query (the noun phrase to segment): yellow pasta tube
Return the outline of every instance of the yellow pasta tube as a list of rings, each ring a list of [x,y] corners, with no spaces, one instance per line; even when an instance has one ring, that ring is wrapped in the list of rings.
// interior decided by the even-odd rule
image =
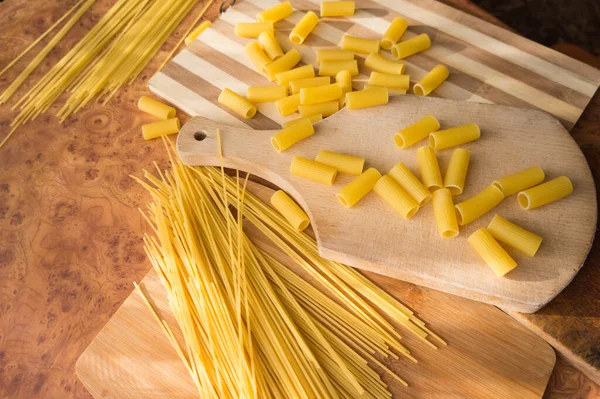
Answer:
[[[477,124],[472,123],[453,128],[430,133],[429,138],[429,145],[437,151],[471,142],[480,138],[480,130]]]
[[[369,168],[363,173],[348,184],[339,191],[336,196],[342,205],[347,208],[353,207],[357,203],[366,195],[370,192],[381,177],[381,174],[375,168]]]
[[[288,17],[293,13],[293,9],[291,4],[289,1],[285,1],[274,6],[268,9],[264,10],[257,14],[257,20],[260,22],[273,22],[273,23]]]
[[[258,41],[261,46],[265,52],[267,56],[273,60],[277,59],[282,56],[283,56],[283,52],[278,41],[277,40],[274,35],[274,32],[270,31],[266,31],[261,33],[258,37]]]
[[[386,50],[390,50],[394,44],[396,44],[405,32],[408,26],[407,20],[396,16],[384,34],[380,42],[381,48]]]
[[[438,65],[429,72],[417,83],[413,87],[413,91],[415,95],[422,96],[427,96],[447,79],[449,75],[449,70],[444,65]]]
[[[301,56],[297,49],[292,49],[281,57],[274,61],[264,66],[263,70],[267,77],[270,81],[274,81],[277,74],[287,71],[293,68],[301,60]]]
[[[326,76],[319,76],[321,77],[308,78],[292,81],[289,82],[289,86],[292,94],[296,94],[300,92],[300,89],[310,87],[314,87],[326,85],[330,84],[330,77]]]
[[[315,104],[334,100],[338,100],[342,95],[342,88],[336,83],[316,87],[302,88],[300,91],[300,104],[304,105],[311,104]]]
[[[342,49],[349,50],[357,53],[366,54],[379,51],[379,41],[376,40],[363,38],[352,36],[345,34],[342,39],[341,45]]]
[[[335,61],[354,60],[354,52],[348,50],[338,49],[318,49],[316,51],[317,59],[317,63],[321,63],[322,61],[329,60]]]
[[[445,177],[444,178],[444,187],[449,189],[452,195],[459,195],[463,193],[468,169],[470,161],[470,151],[460,148],[454,151],[449,162]]]
[[[531,257],[535,255],[539,248],[543,240],[541,237],[505,219],[496,214],[486,229],[497,240]]]
[[[247,56],[251,61],[255,68],[257,70],[261,73],[264,73],[264,69],[266,65],[273,61],[268,57],[260,46],[258,42],[252,42],[245,46],[245,52]]]
[[[518,202],[522,209],[529,210],[556,201],[569,195],[573,192],[573,186],[570,180],[565,176],[561,176],[547,182],[526,190],[519,192],[517,196]]]
[[[331,186],[335,181],[337,174],[337,170],[334,168],[299,156],[295,156],[292,161],[290,168],[290,174],[311,180],[315,182]]]
[[[430,48],[431,44],[430,37],[424,33],[419,35],[405,41],[399,42],[392,46],[392,53],[393,57],[399,60],[415,54],[426,50]]]
[[[180,123],[178,118],[172,118],[148,124],[142,126],[142,131],[144,139],[148,140],[156,138],[160,136],[173,134],[179,132],[180,128]]]
[[[382,73],[382,72],[373,71],[370,75],[368,82],[369,85],[381,86],[388,87],[399,88],[405,90],[409,89],[409,75],[398,75]]]
[[[498,277],[502,277],[505,275],[517,266],[516,261],[510,257],[510,256],[491,235],[485,228],[480,228],[472,234],[467,240],[479,255]]]
[[[235,27],[235,35],[239,37],[250,38],[256,38],[263,32],[268,31],[273,32],[273,24],[270,22],[265,23],[255,22],[246,23],[242,22],[238,22]]]
[[[342,70],[336,74],[335,79],[337,84],[341,87],[342,91],[342,95],[339,100],[340,106],[341,108],[345,102],[345,94],[352,91],[352,76],[349,70]]]
[[[394,141],[397,146],[404,149],[409,147],[429,136],[429,134],[439,129],[440,125],[436,118],[432,116],[426,116],[413,124],[395,133],[394,137]]]
[[[315,123],[322,120],[323,118],[321,114],[314,114],[316,115],[311,115],[305,118],[302,118],[302,117],[287,121],[283,123],[282,124],[282,128],[286,128],[294,124],[299,122],[304,119],[309,119],[311,123]]]
[[[402,89],[395,87],[382,86],[369,84],[365,84],[363,90],[373,89],[378,88],[385,88],[388,92],[388,94],[406,94],[407,90],[406,89]]]
[[[350,72],[351,76],[355,76],[358,75],[358,65],[356,60],[343,60],[339,61],[333,60],[323,60],[319,65],[319,75],[324,76],[336,76],[340,71],[347,70]]]
[[[456,214],[453,203],[452,194],[449,189],[442,188],[434,192],[432,196],[432,202],[434,214],[439,234],[445,238],[451,238],[456,237],[459,233],[459,229],[456,217]]]
[[[185,39],[185,45],[189,45],[199,36],[207,29],[212,25],[211,21],[203,21],[200,25],[191,32]]]
[[[405,191],[415,199],[420,206],[425,205],[431,198],[431,193],[415,175],[410,170],[404,163],[400,162],[387,173],[396,180]]]
[[[256,114],[257,110],[255,106],[249,101],[245,98],[227,88],[223,89],[218,98],[218,102],[226,107],[230,109],[234,112],[247,119],[251,118]]]
[[[315,77],[314,69],[312,65],[304,65],[296,68],[276,74],[276,80],[279,85],[287,86],[291,81],[299,80],[304,79],[311,78]]]
[[[270,102],[274,102],[287,96],[287,89],[285,86],[275,85],[268,86],[249,86],[247,89],[247,97],[250,102],[255,103]]]
[[[376,193],[399,214],[406,219],[411,218],[418,211],[419,207],[418,203],[395,181],[395,179],[388,175],[382,176],[372,189]]]
[[[539,167],[530,167],[532,168],[525,169],[521,171],[504,177],[493,182],[494,185],[501,189],[505,197],[535,186],[543,182],[545,178],[544,171]]]
[[[302,18],[292,30],[289,36],[291,42],[298,45],[303,43],[306,39],[308,35],[312,32],[317,25],[319,21],[318,16],[313,12],[309,10]]]
[[[467,225],[485,214],[502,202],[504,196],[499,188],[493,185],[490,185],[474,196],[456,205],[455,206],[457,213],[457,219],[460,226]]]
[[[297,111],[300,104],[300,94],[295,94],[290,96],[289,96],[276,101],[275,104],[278,111],[282,116],[286,116],[291,114]]]
[[[308,118],[302,118],[297,122],[283,129],[273,136],[271,138],[271,143],[275,150],[281,152],[285,150],[300,141],[314,134],[314,129],[311,122]]]
[[[279,212],[290,224],[294,228],[298,231],[302,231],[307,228],[310,223],[310,221],[306,213],[297,205],[295,201],[282,190],[277,190],[272,196],[270,201],[273,208]]]
[[[351,92],[346,93],[346,107],[349,109],[356,109],[374,106],[387,104],[389,99],[388,96],[388,91],[384,88],[375,88],[366,90]]]
[[[403,75],[405,71],[405,64],[390,60],[385,57],[379,53],[370,53],[365,60],[365,66],[375,71],[389,74],[398,75]]]
[[[302,117],[308,117],[316,114],[320,114],[324,117],[327,117],[333,114],[339,110],[339,102],[335,100],[316,104],[299,105],[298,110]]]
[[[355,1],[322,1],[320,5],[320,13],[321,17],[349,16],[353,16],[355,11]]]
[[[365,160],[364,158],[325,150],[321,150],[318,154],[315,160],[320,163],[328,165],[335,168],[340,172],[358,176],[362,174],[364,166]]]
[[[138,109],[155,117],[162,120],[174,118],[176,114],[176,109],[170,106],[146,96],[141,96],[138,101]]]
[[[442,188],[442,179],[438,161],[435,153],[432,147],[424,146],[417,149],[417,163],[420,171],[422,183],[431,191],[434,191]]]

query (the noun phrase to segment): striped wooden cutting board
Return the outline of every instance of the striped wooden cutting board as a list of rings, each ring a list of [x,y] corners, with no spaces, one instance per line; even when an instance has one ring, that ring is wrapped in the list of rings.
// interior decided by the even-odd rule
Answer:
[[[288,39],[289,32],[308,10],[318,11],[320,0],[291,1],[296,11],[287,19],[276,24],[276,36],[285,51],[295,47],[301,52],[304,62],[317,66],[315,48],[335,48],[339,44],[344,33],[369,38],[380,38],[392,19],[398,16],[404,17],[410,23],[403,40],[425,32],[432,38],[432,47],[427,51],[404,60],[413,83],[419,80],[429,70],[439,63],[448,66],[451,72],[449,79],[435,92],[436,96],[452,99],[536,108],[554,114],[568,130],[575,124],[600,84],[600,71],[503,29],[432,0],[389,0],[357,1],[357,11],[352,18],[324,18],[302,46],[295,46]],[[235,126],[249,126],[256,129],[275,129],[283,121],[298,116],[280,117],[273,104],[259,104],[259,113],[252,120],[245,120],[217,104],[218,93],[226,87],[244,95],[248,86],[269,84],[265,77],[255,71],[244,53],[244,46],[252,40],[236,37],[233,32],[237,22],[252,22],[259,11],[277,4],[276,0],[241,1],[230,9],[192,44],[178,55],[149,81],[150,89],[190,114],[204,116],[213,120]],[[371,71],[364,66],[364,55],[357,55],[361,74],[354,79],[355,89],[361,89]]]

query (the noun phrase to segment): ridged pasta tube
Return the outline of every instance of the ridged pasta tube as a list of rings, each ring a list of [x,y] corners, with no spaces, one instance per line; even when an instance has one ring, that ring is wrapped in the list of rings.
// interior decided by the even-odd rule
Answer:
[[[396,44],[405,32],[408,26],[407,20],[396,16],[384,34],[380,42],[381,48],[386,50],[390,50],[394,44]]]
[[[311,122],[308,118],[302,118],[297,122],[283,129],[273,136],[271,138],[271,143],[276,151],[281,152],[292,146],[302,140],[313,135],[314,133],[314,129]]]
[[[200,25],[191,32],[185,39],[185,45],[189,45],[207,29],[212,25],[211,21],[203,21]]]
[[[418,82],[413,86],[413,91],[415,95],[422,96],[427,96],[447,79],[449,75],[449,71],[448,68],[442,65],[438,65],[429,72]]]
[[[316,51],[317,59],[317,63],[327,60],[337,61],[350,60],[354,60],[354,52],[349,50],[337,49],[318,49]]]
[[[144,139],[147,140],[153,139],[164,135],[168,135],[178,133],[180,129],[180,122],[178,118],[173,118],[171,119],[163,120],[156,122],[148,124],[142,126],[142,131]]]
[[[292,81],[316,77],[315,76],[314,69],[312,65],[305,65],[300,67],[295,68],[276,74],[276,80],[279,85],[286,86]]]
[[[397,60],[402,59],[415,54],[426,50],[430,48],[431,44],[430,37],[424,33],[419,35],[405,41],[399,42],[392,46],[392,54]]]
[[[395,181],[395,179],[388,175],[383,175],[378,181],[373,188],[374,193],[375,192],[399,214],[406,219],[411,218],[418,211],[419,207],[418,203]]]
[[[437,131],[440,127],[440,125],[436,118],[432,116],[426,116],[409,126],[395,133],[394,137],[394,141],[397,146],[401,148],[407,148],[428,137],[430,133]]]
[[[466,225],[474,221],[488,212],[502,202],[504,198],[502,191],[492,184],[474,196],[456,205],[455,206],[457,213],[457,219],[460,226]]]
[[[302,88],[300,91],[300,104],[304,105],[311,104],[315,104],[334,100],[338,100],[342,95],[342,88],[336,83],[316,87]]]
[[[280,115],[285,116],[289,115],[297,111],[300,104],[300,94],[295,94],[276,101],[275,105]]]
[[[405,64],[388,59],[379,53],[370,53],[365,60],[365,66],[375,71],[390,74],[399,75],[403,75],[405,71]]]
[[[168,105],[158,101],[146,96],[141,96],[138,101],[138,109],[155,117],[164,120],[174,118],[176,114],[176,109]]]
[[[472,123],[444,130],[440,130],[429,134],[429,145],[437,151],[464,144],[474,141],[480,138],[480,130],[477,124]]]
[[[240,22],[235,25],[235,35],[239,37],[250,38],[256,38],[263,32],[269,31],[272,32],[273,30],[273,24],[270,22],[265,23],[255,22]]]
[[[449,189],[453,195],[459,195],[463,193],[470,160],[470,153],[467,149],[457,148],[453,153],[450,159],[444,180],[444,187]]]
[[[223,89],[218,98],[218,102],[244,118],[249,119],[255,115],[257,111],[256,107],[249,101],[245,98],[227,88]]]
[[[336,76],[339,72],[344,70],[348,70],[352,76],[358,75],[358,65],[356,60],[343,60],[339,61],[333,60],[323,60],[319,65],[319,75],[324,76]]]
[[[308,179],[313,181],[319,183],[331,186],[335,181],[337,174],[337,170],[334,168],[296,155],[291,162],[290,173],[296,176]]]
[[[312,115],[305,118],[302,117],[287,121],[282,123],[282,128],[285,128],[290,126],[304,119],[309,119],[311,123],[315,123],[322,120],[323,118],[321,114],[314,114],[316,115]]]
[[[319,21],[318,16],[313,12],[309,10],[302,18],[292,30],[289,36],[290,41],[297,45],[301,44],[305,41],[307,37],[314,29],[317,25]]]
[[[297,49],[292,49],[281,57],[274,61],[268,64],[263,67],[264,72],[267,76],[270,81],[274,81],[277,74],[287,71],[291,69],[297,64],[301,61],[301,56]]]
[[[296,94],[300,92],[300,89],[310,87],[315,87],[330,84],[330,77],[326,76],[319,76],[319,77],[300,79],[301,80],[290,81],[289,84],[290,90],[292,94]]]
[[[375,106],[387,104],[389,100],[388,91],[384,88],[375,88],[359,91],[350,92],[346,93],[346,107],[349,109],[356,109]]]
[[[249,86],[247,89],[247,97],[250,102],[255,103],[270,102],[274,102],[283,98],[287,97],[287,89],[285,86],[275,85],[269,85],[267,86]]]
[[[502,277],[515,268],[517,264],[492,236],[485,228],[480,228],[472,234],[467,240],[479,255],[498,277]]]
[[[381,177],[381,174],[375,168],[369,168],[359,176],[340,190],[336,195],[338,199],[343,206],[348,208],[352,207],[357,203],[372,190],[374,186]]]
[[[570,180],[565,176],[561,176],[547,182],[526,190],[519,192],[517,196],[518,202],[522,209],[530,210],[538,207],[558,200],[570,195],[573,191],[573,186]]]
[[[433,193],[432,198],[433,209],[439,234],[445,238],[451,238],[456,237],[459,233],[459,229],[456,217],[456,214],[453,203],[452,194],[448,189],[444,188],[437,190]]]
[[[433,191],[442,188],[442,178],[437,157],[433,149],[428,146],[424,146],[417,149],[417,163],[420,171],[422,183],[431,191]]]
[[[495,215],[487,228],[491,235],[497,240],[531,257],[533,257],[537,252],[543,240],[540,236],[525,229],[505,219],[498,215]]]
[[[252,42],[245,46],[245,50],[246,56],[250,59],[256,70],[261,73],[265,73],[265,66],[271,63],[272,61],[266,54],[260,46],[258,42]]]
[[[320,163],[328,165],[335,168],[340,172],[358,176],[362,174],[364,166],[365,160],[364,158],[325,150],[321,150],[318,154],[315,160]]]
[[[283,56],[283,52],[278,41],[277,40],[274,35],[274,32],[270,31],[266,31],[261,33],[258,37],[258,41],[261,46],[265,52],[267,56],[273,60],[275,60],[282,56]]]
[[[494,185],[501,189],[505,197],[535,186],[543,182],[545,178],[545,172],[539,167],[532,167],[504,177],[493,182]]]
[[[417,202],[421,206],[425,205],[432,197],[431,193],[415,175],[410,170],[404,163],[400,162],[387,173],[396,180],[404,190],[410,194]]]
[[[410,82],[409,75],[400,75],[390,74],[374,71],[370,75],[368,82],[369,85],[381,86],[388,87],[397,88],[405,90],[408,90]]]
[[[273,23],[288,17],[293,13],[293,9],[291,4],[289,1],[285,1],[274,6],[268,9],[264,10],[257,14],[257,20],[260,22],[273,22]]]
[[[352,51],[356,53],[367,54],[379,51],[379,41],[373,39],[369,39],[357,37],[345,34],[342,39],[341,47],[343,49]]]
[[[342,95],[339,100],[341,108],[345,103],[345,94],[352,91],[352,76],[349,70],[342,70],[336,74],[335,79],[337,84],[341,87],[342,91]]]
[[[270,201],[273,208],[279,212],[290,224],[294,228],[298,231],[302,231],[307,228],[310,223],[308,216],[297,203],[282,190],[277,190],[271,197]]]
[[[339,102],[336,100],[315,104],[299,105],[298,110],[302,117],[308,117],[316,114],[320,114],[324,117],[327,117],[333,114],[339,110]]]
[[[351,16],[354,15],[355,9],[355,1],[322,1],[320,5],[320,13],[321,17],[347,16]]]

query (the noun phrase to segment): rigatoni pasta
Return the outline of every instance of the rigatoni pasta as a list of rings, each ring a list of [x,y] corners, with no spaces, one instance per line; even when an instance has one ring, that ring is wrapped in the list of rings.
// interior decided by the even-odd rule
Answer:
[[[203,21],[200,25],[191,32],[185,39],[185,45],[189,45],[207,29],[212,25],[211,21]]]
[[[148,124],[142,126],[142,131],[144,139],[147,140],[153,139],[161,136],[173,134],[178,133],[180,129],[180,122],[178,118],[172,118]]]
[[[297,111],[300,104],[300,94],[295,94],[290,96],[282,98],[275,103],[277,109],[281,116],[285,116],[289,115]]]
[[[350,92],[346,93],[346,107],[349,109],[356,109],[381,105],[387,104],[389,100],[388,91],[384,88],[375,88],[359,91]]]
[[[281,152],[285,150],[300,141],[314,134],[314,129],[311,122],[308,118],[301,118],[299,121],[283,129],[271,137],[271,143],[275,150]]]
[[[298,111],[302,117],[308,117],[317,114],[321,114],[324,118],[332,115],[339,110],[339,102],[335,100],[316,104],[298,105]]]
[[[278,85],[288,86],[289,82],[298,80],[311,78],[315,77],[314,69],[312,65],[306,65],[295,68],[276,74],[276,80]]]
[[[365,66],[375,71],[390,74],[399,75],[403,75],[405,71],[405,64],[398,62],[385,58],[382,54],[374,52],[369,54],[365,60]]]
[[[455,206],[457,213],[457,219],[460,226],[467,225],[485,214],[502,202],[504,198],[502,191],[492,184],[474,196],[456,205]]]
[[[252,42],[245,46],[245,50],[246,56],[250,59],[256,70],[260,72],[260,73],[264,73],[264,67],[268,64],[272,62],[272,61],[266,54],[260,46],[258,42]]]
[[[531,257],[535,256],[543,240],[540,236],[525,229],[505,219],[496,214],[486,229],[497,240]]]
[[[447,79],[449,75],[449,71],[448,68],[442,65],[438,65],[429,72],[418,82],[414,85],[413,90],[414,94],[421,96],[427,96]]]
[[[352,77],[350,72],[346,70],[342,70],[336,74],[335,79],[336,83],[341,87],[342,91],[342,95],[339,101],[340,103],[340,108],[345,102],[345,94],[352,91]]]
[[[342,39],[341,45],[342,49],[349,50],[354,52],[363,54],[367,54],[379,51],[379,41],[376,40],[357,37],[345,34]]]
[[[405,41],[399,42],[392,46],[392,54],[397,60],[402,59],[415,54],[426,50],[430,48],[431,44],[430,37],[424,33],[419,35]]]
[[[290,173],[296,176],[308,179],[313,181],[319,183],[331,186],[335,181],[337,174],[337,170],[330,166],[298,156],[295,156],[291,162]]]
[[[343,206],[348,208],[352,207],[361,200],[364,196],[370,192],[381,177],[381,174],[375,168],[370,168],[340,190],[336,195],[338,199]]]
[[[300,89],[308,87],[315,87],[330,84],[330,77],[326,76],[319,76],[319,77],[300,79],[301,80],[290,81],[289,84],[290,90],[292,94],[296,94],[300,92]]]
[[[265,23],[255,22],[240,22],[235,25],[235,35],[240,37],[249,38],[256,38],[263,32],[268,31],[273,32],[273,24],[270,22]]]
[[[301,44],[305,41],[307,37],[314,29],[317,25],[319,21],[318,16],[313,12],[309,10],[302,18],[292,30],[289,36],[290,41],[297,45]]]
[[[417,149],[417,163],[420,171],[422,183],[431,191],[434,191],[441,188],[443,184],[437,156],[432,148],[428,146],[424,146]]]
[[[573,192],[573,186],[570,180],[565,176],[561,176],[547,182],[526,190],[519,192],[517,196],[518,202],[522,209],[529,210],[545,205],[563,198],[569,195]]]
[[[407,20],[396,16],[384,34],[380,42],[381,48],[386,50],[390,50],[394,44],[396,44],[402,36],[406,30],[408,26]]]
[[[539,167],[532,167],[504,177],[493,182],[494,185],[501,189],[505,197],[535,186],[543,182],[545,178],[545,172]]]
[[[430,133],[429,138],[429,145],[437,151],[474,141],[480,138],[480,130],[477,124],[472,123],[453,128]]]
[[[300,104],[304,105],[309,104],[315,104],[334,100],[338,100],[343,95],[341,86],[336,83],[315,87],[302,88],[300,91]]]
[[[287,89],[285,86],[275,85],[269,85],[267,86],[249,86],[247,89],[247,98],[250,102],[255,103],[270,102],[274,102],[283,98],[287,97]]]
[[[308,216],[297,203],[282,190],[277,190],[271,197],[270,202],[274,209],[278,211],[290,224],[295,229],[298,231],[302,231],[307,228],[310,223]]]
[[[321,150],[318,154],[315,160],[318,162],[334,167],[340,172],[358,176],[363,172],[365,158],[344,154],[338,153],[326,150]]]
[[[443,188],[434,192],[432,196],[432,202],[434,214],[439,234],[445,238],[451,238],[456,237],[459,233],[459,229],[456,217],[456,214],[453,203],[452,194],[449,189]]]
[[[282,128],[285,128],[290,126],[304,119],[309,119],[311,123],[315,123],[323,119],[322,115],[320,114],[314,114],[316,115],[311,115],[305,118],[302,117],[291,120],[286,121],[282,123]]]
[[[348,70],[352,76],[358,75],[358,65],[356,60],[339,60],[341,61],[333,60],[323,60],[319,65],[319,75],[324,76],[336,76],[339,72],[344,70]]]
[[[274,61],[268,64],[263,67],[264,72],[267,76],[270,81],[274,81],[277,74],[287,71],[291,69],[297,64],[301,61],[301,56],[297,49],[292,49],[281,57]]]
[[[479,255],[498,277],[502,277],[512,270],[517,266],[517,262],[513,259],[509,255],[491,235],[485,228],[480,228],[471,235],[467,240]]]
[[[410,170],[404,163],[400,162],[391,169],[388,173],[388,175],[395,179],[405,191],[409,193],[417,202],[421,206],[425,205],[432,197],[431,193],[415,175]]]
[[[429,115],[424,117],[411,125],[395,133],[394,137],[394,141],[397,146],[401,148],[407,148],[428,137],[430,133],[437,131],[441,126],[435,117]]]
[[[162,120],[174,118],[176,114],[176,109],[168,105],[156,100],[146,96],[141,96],[138,101],[138,109],[155,117]]]
[[[273,23],[288,17],[293,13],[293,9],[291,4],[289,1],[285,1],[274,6],[268,9],[264,10],[257,14],[257,20],[260,22],[273,22]]]
[[[376,193],[398,213],[404,218],[407,219],[411,218],[418,211],[419,207],[418,203],[389,175],[383,175],[378,181],[372,189]]]
[[[400,75],[390,74],[374,71],[370,75],[368,82],[369,85],[389,87],[402,89],[406,91],[409,87],[410,81],[408,75]]]
[[[258,37],[258,41],[268,57],[274,60],[282,56],[283,56],[283,52],[281,48],[279,43],[275,37],[273,31],[266,31],[261,33]]]
[[[322,1],[320,5],[320,13],[321,17],[347,16],[351,16],[354,15],[355,9],[355,1]]]
[[[454,151],[450,159],[444,179],[444,187],[449,189],[452,195],[459,195],[463,193],[470,160],[470,151],[460,148]]]
[[[317,59],[317,63],[321,63],[322,61],[329,60],[337,61],[352,60],[354,59],[354,52],[349,50],[339,49],[318,49],[316,51]]]
[[[257,110],[255,106],[249,101],[245,98],[225,87],[220,94],[218,98],[218,102],[244,118],[248,119],[252,118],[256,114]]]

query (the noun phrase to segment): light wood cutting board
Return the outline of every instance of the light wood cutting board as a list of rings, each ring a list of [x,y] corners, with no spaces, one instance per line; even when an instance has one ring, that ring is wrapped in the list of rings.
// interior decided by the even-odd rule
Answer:
[[[409,382],[408,388],[395,384],[389,386],[395,397],[412,398],[435,398],[520,399],[541,398],[555,363],[555,353],[545,342],[495,307],[373,274],[368,274],[377,284],[409,306],[435,331],[448,341],[449,346],[434,350],[399,328],[404,341],[418,360],[417,365],[400,359],[386,362],[390,368]],[[133,292],[81,356],[76,365],[77,376],[95,398],[133,399],[152,399],[197,398],[196,390],[185,368],[137,292]],[[154,271],[150,271],[141,283],[153,301],[161,317],[176,328],[174,317],[168,306],[166,293]],[[252,228],[248,233],[255,243],[286,264],[295,264]],[[181,331],[174,327],[174,334],[181,340]]]
[[[574,125],[600,84],[600,71],[594,68],[498,27],[432,0],[356,0],[356,16],[349,18],[323,18],[302,46],[295,46],[288,39],[289,32],[297,21],[310,9],[318,12],[320,0],[292,0],[295,11],[289,18],[276,24],[276,35],[285,51],[295,47],[301,52],[303,61],[317,67],[315,48],[337,48],[344,33],[369,38],[379,39],[395,16],[402,16],[410,23],[403,40],[425,32],[432,38],[432,47],[425,52],[404,59],[413,84],[439,63],[449,66],[451,77],[433,94],[445,98],[484,103],[495,103],[543,110],[555,115],[568,130]],[[273,104],[260,104],[258,116],[250,120],[241,119],[220,106],[216,101],[219,93],[225,86],[243,95],[249,85],[263,85],[268,83],[264,77],[255,71],[243,51],[244,46],[253,40],[236,37],[233,32],[235,23],[255,21],[256,14],[261,10],[277,4],[277,0],[240,1],[229,10],[195,41],[171,61],[149,81],[149,88],[191,115],[198,115],[235,126],[248,126],[261,129],[275,129],[284,119],[276,111]],[[355,77],[354,87],[361,90],[371,70],[364,66],[364,55],[357,55],[361,75]]]
[[[220,128],[225,166],[250,172],[272,182],[292,195],[310,215],[322,256],[363,269],[443,291],[494,304],[504,308],[528,313],[536,311],[558,294],[572,279],[582,265],[590,249],[596,226],[597,211],[593,178],[583,154],[566,130],[551,115],[535,110],[412,96],[396,96],[385,106],[354,110],[345,109],[315,125],[315,135],[278,154],[272,147],[269,138],[278,131],[259,131],[227,126],[198,116],[187,123],[179,134],[177,146],[180,158],[188,165],[220,165],[216,129]],[[474,122],[481,127],[481,139],[462,146],[471,151],[471,164],[464,193],[454,199],[456,203],[471,197],[499,178],[532,166],[541,166],[549,179],[562,175],[568,176],[574,184],[574,194],[558,202],[527,212],[520,208],[514,195],[506,198],[497,208],[462,229],[457,239],[443,239],[438,234],[431,206],[427,205],[409,220],[402,219],[376,193],[371,193],[351,209],[342,207],[335,194],[355,177],[339,173],[334,185],[330,187],[291,175],[289,169],[293,156],[298,155],[311,159],[322,149],[365,157],[365,168],[374,167],[384,174],[401,160],[416,173],[416,145],[403,151],[393,144],[393,135],[400,127],[409,125],[425,115],[436,115],[443,128]],[[467,242],[468,235],[487,225],[495,213],[543,236],[544,242],[535,257],[531,258],[515,251],[508,251],[520,265],[504,278],[498,278],[482,261]],[[443,174],[453,149],[437,152]],[[206,138],[199,142],[197,133]]]

